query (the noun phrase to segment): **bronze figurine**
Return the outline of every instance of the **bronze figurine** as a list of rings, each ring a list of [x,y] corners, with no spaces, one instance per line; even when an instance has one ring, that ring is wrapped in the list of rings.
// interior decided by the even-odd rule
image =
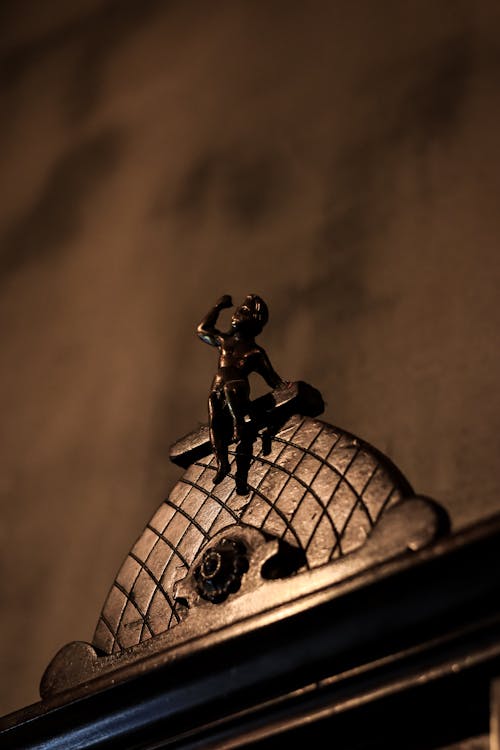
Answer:
[[[256,343],[255,338],[262,331],[269,318],[267,305],[260,296],[253,294],[247,296],[241,305],[236,308],[231,319],[231,329],[226,333],[215,328],[221,310],[233,307],[232,297],[226,294],[222,296],[197,327],[197,335],[206,343],[218,348],[219,352],[218,370],[213,381],[208,401],[210,439],[217,463],[217,471],[214,478],[214,484],[220,483],[229,472],[228,447],[230,442],[236,442],[242,451],[251,447],[255,434],[250,397],[249,375],[254,372],[258,373],[272,389],[290,387],[289,383],[281,378],[274,369],[264,349]],[[237,472],[236,481],[239,494],[247,494],[246,479]]]

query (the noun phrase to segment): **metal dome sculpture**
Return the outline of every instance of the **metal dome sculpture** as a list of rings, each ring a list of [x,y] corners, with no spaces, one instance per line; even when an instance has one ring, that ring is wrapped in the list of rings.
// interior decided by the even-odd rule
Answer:
[[[423,548],[447,529],[447,515],[436,502],[416,495],[406,479],[389,458],[357,436],[319,419],[325,407],[320,393],[306,382],[285,382],[273,369],[264,351],[253,339],[267,319],[261,298],[251,294],[233,315],[231,330],[226,335],[215,328],[218,313],[232,302],[226,294],[197,327],[201,339],[219,348],[219,367],[209,396],[209,422],[173,444],[169,458],[185,471],[136,541],[119,570],[99,617],[92,644],[78,642],[66,645],[48,666],[41,683],[41,696],[49,696],[159,652],[175,659],[176,649],[202,642],[207,633],[229,633],[231,627],[263,612],[275,613],[286,603],[335,585],[379,564]],[[250,401],[248,373],[258,371],[273,389],[268,394]]]

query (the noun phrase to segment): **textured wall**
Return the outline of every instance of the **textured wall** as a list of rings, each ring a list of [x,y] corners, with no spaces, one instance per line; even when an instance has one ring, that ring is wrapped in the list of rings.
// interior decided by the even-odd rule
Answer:
[[[57,649],[71,640],[90,640],[106,593],[131,544],[181,472],[168,461],[168,445],[206,418],[206,396],[215,365],[215,353],[195,338],[194,327],[218,295],[259,293],[267,299],[272,317],[261,339],[283,377],[310,381],[328,401],[325,419],[375,444],[398,464],[418,492],[435,497],[449,509],[455,529],[499,510],[498,435],[500,418],[498,329],[500,149],[500,57],[498,45],[500,6],[494,2],[293,1],[95,0],[5,0],[0,6],[0,67],[2,114],[0,121],[0,358],[0,540],[1,546],[0,715],[37,700],[39,677]]]

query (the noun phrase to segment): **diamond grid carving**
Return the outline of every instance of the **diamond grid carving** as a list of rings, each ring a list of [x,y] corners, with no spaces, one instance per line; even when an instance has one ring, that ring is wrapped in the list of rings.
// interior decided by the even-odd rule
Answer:
[[[248,476],[249,496],[236,495],[234,480],[235,453],[230,451],[231,472],[220,485],[212,485],[216,467],[213,455],[203,458],[189,467],[155,514],[123,563],[105,603],[95,631],[93,645],[103,653],[116,653],[157,635],[176,625],[181,617],[173,594],[175,584],[183,578],[203,546],[223,528],[243,523],[274,535],[303,550],[306,561],[305,569],[312,569],[353,551],[360,546],[386,509],[398,502],[411,491],[407,483],[387,458],[354,436],[319,420],[295,416],[274,436],[269,454],[264,456],[259,440],[255,444]]]

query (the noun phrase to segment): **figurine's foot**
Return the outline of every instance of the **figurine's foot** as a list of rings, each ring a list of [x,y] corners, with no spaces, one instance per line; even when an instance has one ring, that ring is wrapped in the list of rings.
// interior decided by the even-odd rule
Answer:
[[[265,457],[271,453],[272,443],[272,437],[269,431],[266,430],[261,433],[262,453]]]
[[[250,492],[250,488],[248,485],[245,477],[238,476],[237,473],[235,477],[236,493],[239,495],[248,495]]]
[[[223,481],[224,478],[228,475],[230,467],[228,462],[225,462],[219,466],[214,478],[213,483],[218,484]]]

